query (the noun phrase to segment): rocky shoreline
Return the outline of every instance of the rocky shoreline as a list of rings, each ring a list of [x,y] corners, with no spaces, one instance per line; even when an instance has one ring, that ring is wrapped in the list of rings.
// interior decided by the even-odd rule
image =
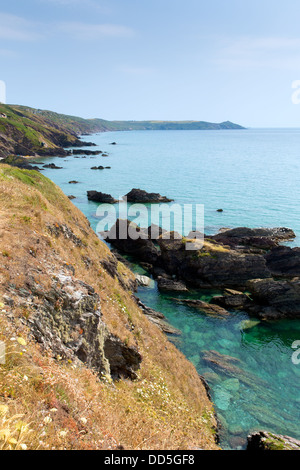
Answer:
[[[300,318],[300,249],[279,245],[296,237],[291,229],[282,228],[268,229],[258,229],[240,228],[224,231],[213,236],[205,236],[203,247],[194,251],[187,251],[186,246],[191,240],[187,238],[177,238],[174,233],[160,233],[158,228],[156,239],[152,237],[150,228],[140,229],[141,237],[136,240],[118,237],[119,229],[121,224],[129,229],[130,222],[118,220],[115,225],[106,235],[106,240],[121,252],[134,256],[148,271],[157,281],[159,289],[163,291],[174,291],[187,292],[189,288],[198,289],[219,289],[224,293],[212,299],[210,309],[215,305],[227,311],[234,310],[242,310],[261,319]],[[208,310],[202,305],[197,305],[199,309]]]

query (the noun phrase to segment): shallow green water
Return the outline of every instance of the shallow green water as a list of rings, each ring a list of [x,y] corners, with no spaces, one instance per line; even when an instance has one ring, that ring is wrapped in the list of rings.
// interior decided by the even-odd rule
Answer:
[[[176,345],[196,367],[200,374],[205,377],[211,388],[216,411],[221,425],[221,444],[223,448],[244,448],[249,431],[263,429],[299,438],[300,395],[299,391],[300,367],[293,364],[291,358],[292,353],[291,344],[300,338],[300,321],[260,322],[243,313],[232,312],[231,316],[222,319],[208,316],[196,309],[175,303],[170,295],[159,294],[156,289],[140,288],[138,295],[143,302],[155,309],[163,312],[172,325],[182,331],[182,336],[171,339]],[[242,373],[221,373],[203,359],[203,351],[213,350],[240,360],[235,364]],[[189,297],[209,301],[213,294],[207,291],[195,293]],[[181,297],[176,292],[175,297]]]
[[[62,188],[66,194],[76,196],[74,202],[90,220],[92,226],[96,231],[99,220],[96,215],[97,204],[87,201],[86,190],[96,190],[112,194],[116,199],[135,187],[167,195],[179,203],[194,203],[205,204],[205,233],[215,233],[220,227],[249,226],[288,226],[300,236],[300,213],[299,209],[300,189],[299,179],[300,155],[300,130],[249,130],[249,131],[141,132],[107,133],[87,138],[96,142],[101,150],[109,152],[110,157],[47,159],[47,163],[54,161],[63,170],[45,170],[44,174],[48,176]],[[300,321],[259,322],[249,323],[248,314],[233,312],[231,316],[225,319],[209,317],[195,309],[174,302],[171,295],[160,294],[156,288],[140,288],[138,294],[142,301],[151,307],[164,313],[171,324],[182,331],[182,336],[171,339],[184,354],[193,362],[200,374],[204,375],[210,386],[217,415],[221,424],[221,445],[225,448],[244,448],[247,435],[252,430],[263,429],[300,438],[300,395],[299,391],[300,365],[292,364],[293,342],[300,339]],[[233,364],[237,367],[226,373],[221,373],[205,361],[203,352],[212,350],[239,360]],[[209,301],[214,292],[193,292],[192,297]],[[95,165],[112,166],[111,170],[94,171],[89,168]],[[71,180],[78,180],[80,184],[74,185],[67,184]],[[217,208],[224,208],[224,213],[216,213]],[[112,141],[117,141],[118,146],[109,146]],[[298,236],[294,244],[299,245]]]

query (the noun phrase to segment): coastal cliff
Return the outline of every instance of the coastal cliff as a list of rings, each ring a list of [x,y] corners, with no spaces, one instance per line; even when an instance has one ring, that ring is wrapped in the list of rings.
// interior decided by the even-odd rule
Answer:
[[[0,448],[57,449],[216,449],[216,423],[213,406],[208,396],[205,383],[194,367],[176,348],[156,325],[150,322],[139,306],[133,295],[137,283],[131,271],[117,259],[91,229],[86,218],[70,201],[55,184],[36,171],[23,170],[0,164],[0,342],[2,354],[0,368]]]
[[[5,158],[11,155],[31,156],[32,157],[37,155],[44,156],[65,156],[69,152],[64,148],[82,146],[83,144],[74,130],[52,120],[39,114],[37,110],[22,108],[23,107],[5,105],[0,103],[0,158]],[[83,145],[89,145],[87,142]]]

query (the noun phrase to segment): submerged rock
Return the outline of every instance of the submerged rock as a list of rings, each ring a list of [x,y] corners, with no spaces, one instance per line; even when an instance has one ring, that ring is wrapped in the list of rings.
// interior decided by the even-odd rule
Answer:
[[[218,386],[216,388],[215,386],[214,398],[214,402],[217,407],[221,410],[225,411],[228,410],[231,401],[233,397],[232,396],[229,392],[230,391],[225,390]]]
[[[172,299],[178,303],[199,309],[200,310],[208,315],[215,316],[227,316],[231,314],[226,310],[218,305],[210,304],[206,302],[200,300],[190,299]]]
[[[231,378],[237,379],[255,390],[259,389],[259,392],[261,392],[261,387],[264,388],[266,387],[266,383],[256,375],[250,373],[242,369],[242,365],[241,361],[237,358],[222,354],[214,350],[208,351],[202,351],[203,361],[207,363],[212,369],[218,372]],[[265,392],[265,397],[267,400],[269,396],[266,388]]]
[[[262,322],[259,320],[243,320],[240,325],[240,328],[243,330],[248,330],[253,328],[259,325]]]

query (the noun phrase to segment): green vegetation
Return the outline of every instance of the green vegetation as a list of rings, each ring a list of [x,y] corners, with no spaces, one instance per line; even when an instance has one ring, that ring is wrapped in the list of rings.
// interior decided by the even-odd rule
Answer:
[[[33,110],[19,107],[0,104],[0,158],[6,157],[12,155],[32,156],[37,155],[48,155],[62,147],[77,146],[81,143],[78,138],[76,133],[46,119]]]

